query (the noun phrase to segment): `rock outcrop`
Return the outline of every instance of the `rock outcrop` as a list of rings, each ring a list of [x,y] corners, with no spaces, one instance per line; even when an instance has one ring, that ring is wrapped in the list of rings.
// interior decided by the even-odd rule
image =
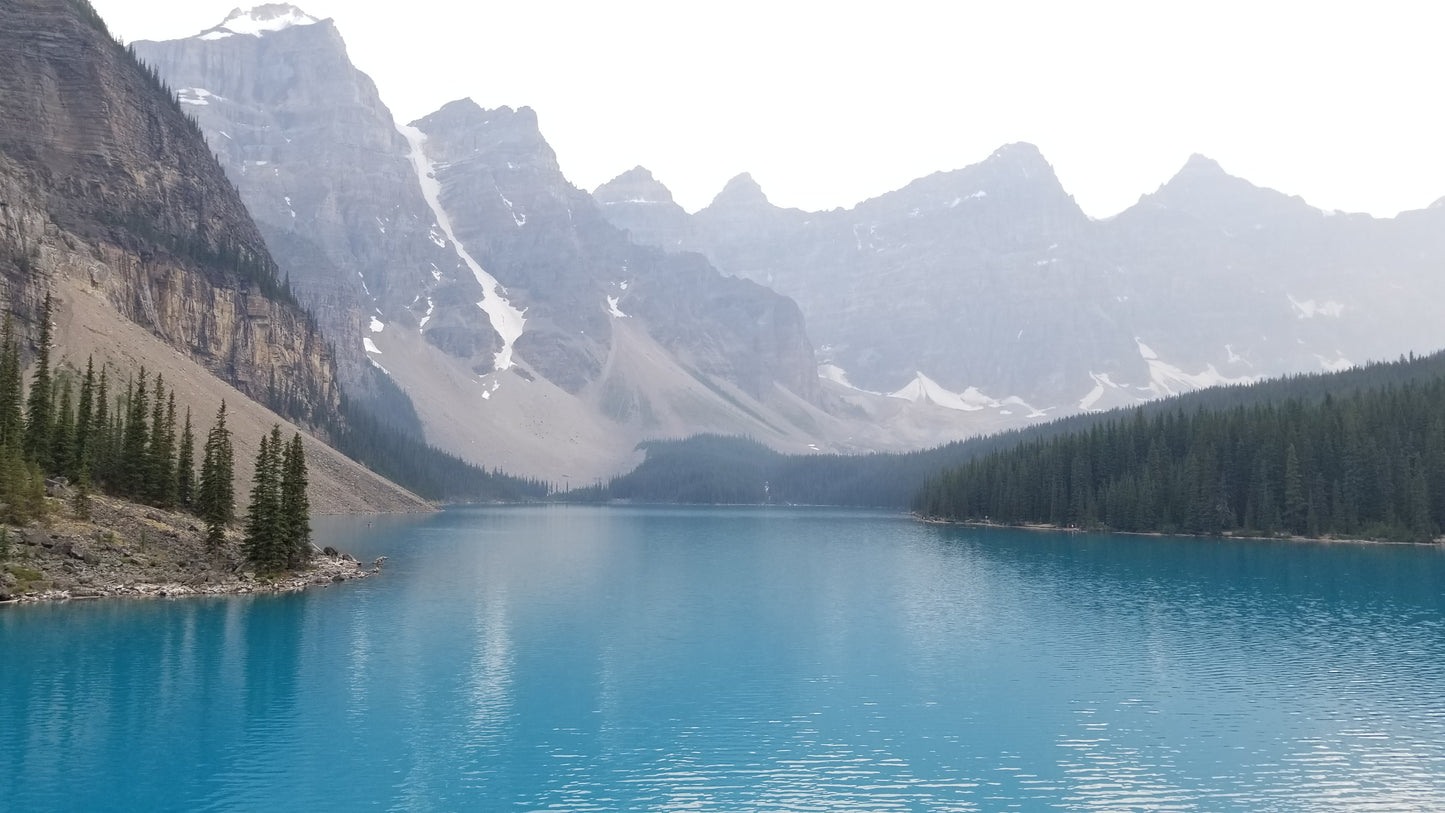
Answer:
[[[333,359],[316,326],[290,296],[261,235],[197,129],[157,79],[110,37],[99,18],[84,0],[16,0],[0,6],[0,49],[6,69],[0,71],[0,286],[13,311],[33,330],[39,303],[60,277],[80,281],[127,317],[255,399],[283,405],[297,417],[335,415],[341,399]]]

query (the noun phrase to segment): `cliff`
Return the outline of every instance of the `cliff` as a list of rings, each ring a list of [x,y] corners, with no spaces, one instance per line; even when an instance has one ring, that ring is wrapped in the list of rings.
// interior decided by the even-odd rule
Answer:
[[[103,298],[119,313],[250,396],[307,421],[335,415],[341,402],[334,361],[312,319],[300,309],[279,275],[261,234],[196,127],[158,78],[110,37],[101,21],[83,0],[8,0],[0,9],[0,182],[0,295],[31,331],[40,302],[62,277]]]

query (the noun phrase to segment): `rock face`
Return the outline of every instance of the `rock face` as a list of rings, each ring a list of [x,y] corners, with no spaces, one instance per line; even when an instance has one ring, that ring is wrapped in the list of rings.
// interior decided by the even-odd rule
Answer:
[[[541,133],[532,109],[484,110],[468,99],[450,104],[413,125],[426,135],[425,148],[442,186],[441,199],[464,246],[506,287],[514,304],[526,310],[527,327],[516,343],[517,353],[551,381],[574,393],[598,378],[610,347],[613,320],[636,318],[658,342],[701,373],[734,383],[756,399],[769,400],[775,382],[809,402],[818,400],[816,365],[796,303],[752,282],[721,276],[700,255],[667,253],[631,242],[625,233],[609,223],[592,197],[567,182]]]
[[[335,342],[348,393],[366,394],[373,385],[364,342],[378,325],[414,330],[426,319],[428,340],[486,370],[501,341],[477,305],[483,294],[432,217],[408,157],[409,147],[369,78],[350,63],[342,37],[330,20],[318,20],[289,5],[269,5],[234,13],[219,26],[183,40],[134,43],[136,52],[175,88],[182,105],[201,125],[226,172],[241,193],[298,296],[317,315],[325,334]]]
[[[337,345],[349,393],[372,385],[382,369],[410,395],[429,440],[483,464],[552,479],[606,475],[625,463],[638,439],[706,431],[753,434],[802,446],[817,438],[815,419],[823,413],[815,360],[797,304],[757,284],[719,274],[701,255],[676,255],[638,244],[606,219],[591,196],[568,183],[530,108],[484,110],[468,100],[454,103],[411,125],[397,127],[370,80],[351,65],[336,27],[287,5],[234,12],[223,24],[181,41],[136,43],[196,119],[263,230],[282,268]]]
[[[197,129],[157,80],[108,35],[102,23],[84,0],[15,0],[0,7],[0,163],[0,283],[13,310],[32,327],[39,303],[60,277],[82,281],[87,291],[104,297],[116,310],[255,399],[277,403],[299,417],[335,415],[340,397],[334,362],[313,321],[295,303],[284,286],[261,235]]]
[[[597,191],[607,218],[651,245],[704,252],[721,270],[769,284],[800,302],[826,369],[860,387],[914,398],[933,389],[935,402],[990,404],[1016,395],[1039,409],[1098,409],[1226,381],[1337,367],[1445,344],[1427,305],[1441,295],[1445,212],[1431,208],[1389,220],[1321,212],[1304,202],[1229,176],[1214,161],[1196,155],[1171,182],[1114,219],[1093,222],[1080,211],[1036,148],[1013,143],[972,167],[930,176],[848,210],[811,213],[774,207],[747,175],[732,180],[711,205],[685,220],[649,201],[667,197],[654,187],[640,203],[606,185]],[[619,181],[625,186],[641,174],[635,169]]]

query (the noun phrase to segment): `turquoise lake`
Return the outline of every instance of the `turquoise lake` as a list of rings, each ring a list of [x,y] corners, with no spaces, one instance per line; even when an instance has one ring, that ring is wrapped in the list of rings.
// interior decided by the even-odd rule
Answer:
[[[49,810],[574,810],[802,811],[1091,810],[1301,811],[1445,809],[1445,553],[1436,548],[1051,534],[924,525],[896,515],[810,509],[557,507],[462,508],[425,516],[318,520],[318,538],[368,559],[390,556],[382,577],[294,595],[215,599],[111,600],[0,608],[0,810]]]

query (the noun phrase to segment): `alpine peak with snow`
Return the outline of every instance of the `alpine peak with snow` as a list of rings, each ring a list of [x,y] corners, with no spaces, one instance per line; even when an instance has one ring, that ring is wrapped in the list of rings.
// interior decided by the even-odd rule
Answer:
[[[674,254],[631,240],[602,213],[605,206],[567,181],[532,109],[484,108],[464,98],[410,123],[396,122],[368,77],[353,67],[337,27],[324,21],[267,35],[137,42],[135,51],[161,74],[196,120],[251,211],[284,274],[334,342],[346,391],[389,420],[470,460],[524,475],[585,482],[626,469],[640,440],[708,432],[751,435],[785,450],[905,448],[998,427],[1003,418],[961,422],[952,411],[867,393],[826,389],[797,303],[755,282],[721,274],[700,254]],[[313,19],[296,10],[257,10],[246,18]],[[623,200],[645,199],[667,191],[656,182]]]
[[[1206,386],[1299,372],[1325,371],[1445,345],[1433,307],[1445,289],[1445,211],[1433,208],[1385,219],[1320,211],[1297,198],[1250,184],[1201,154],[1190,157],[1175,177],[1116,217],[1093,221],[1078,208],[1036,146],[1008,144],[973,166],[934,174],[846,210],[808,212],[774,207],[749,175],[739,176],[695,216],[610,198],[603,212],[637,239],[674,250],[701,251],[723,271],[766,283],[800,302],[827,378],[861,389],[947,404],[958,410],[1019,398],[1033,414],[1109,408]]]
[[[812,213],[775,206],[749,173],[731,179],[708,207],[689,215],[650,171],[637,166],[588,194],[570,184],[530,107],[488,109],[463,98],[411,123],[396,122],[369,78],[352,65],[337,26],[288,5],[236,10],[218,26],[186,40],[134,43],[197,120],[291,283],[335,344],[345,390],[390,421],[476,462],[524,475],[580,482],[626,469],[638,440],[712,432],[747,435],[790,451],[914,448],[1075,412],[1124,405],[1214,384],[1346,365],[1445,345],[1429,306],[1445,292],[1445,207],[1382,219],[1322,212],[1300,200],[1233,177],[1208,157],[1192,156],[1175,177],[1116,217],[1095,221],[1081,211],[1037,146],[1008,143],[974,165],[930,175],[848,209]]]
[[[258,37],[262,35],[292,27],[315,24],[321,21],[290,4],[264,4],[247,9],[235,8],[219,25],[201,32],[198,36],[204,39],[212,40],[241,35]]]

